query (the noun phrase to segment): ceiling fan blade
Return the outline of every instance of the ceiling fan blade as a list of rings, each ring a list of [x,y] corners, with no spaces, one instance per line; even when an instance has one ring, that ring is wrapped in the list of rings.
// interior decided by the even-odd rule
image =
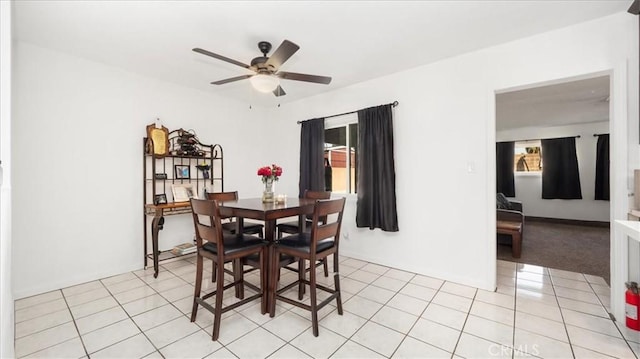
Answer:
[[[286,93],[282,88],[280,85],[273,91],[273,94],[277,97],[281,96],[286,95]]]
[[[278,69],[285,62],[299,49],[299,46],[285,39],[282,43],[269,58],[266,63],[267,66],[273,67],[274,71]]]
[[[639,0],[635,0],[632,4],[628,10],[629,13],[636,15],[640,15],[640,2]]]
[[[312,75],[308,74],[304,74],[289,72],[279,72],[275,75],[283,79],[310,82],[314,83],[329,84],[332,79],[331,77]]]
[[[251,77],[255,75],[247,74],[249,75],[243,75],[235,77],[225,79],[213,82],[211,82],[211,84],[218,85],[220,85],[228,83],[245,79],[246,79]]]
[[[198,53],[218,59],[247,69],[251,66],[240,62],[226,57],[218,54],[213,53],[209,51],[199,48],[194,48],[193,51]]]

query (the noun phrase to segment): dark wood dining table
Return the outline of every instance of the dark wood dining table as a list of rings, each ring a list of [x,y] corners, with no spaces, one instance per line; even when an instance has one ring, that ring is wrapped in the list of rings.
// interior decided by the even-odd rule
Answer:
[[[242,226],[245,218],[264,221],[265,225],[265,240],[271,242],[275,241],[276,220],[294,216],[298,216],[299,227],[304,231],[305,221],[305,215],[313,213],[313,208],[316,200],[301,198],[291,198],[287,199],[282,203],[263,203],[261,198],[251,198],[249,199],[239,199],[235,201],[229,201],[219,202],[220,211],[222,216],[232,216],[237,218],[237,223],[238,227]],[[240,230],[235,233],[243,233]]]
[[[265,223],[264,239],[270,243],[275,242],[276,236],[276,228],[277,220],[298,215],[298,223],[301,231],[305,231],[306,215],[314,213],[313,212],[316,199],[298,198],[290,198],[281,203],[263,203],[261,198],[251,198],[249,199],[240,199],[233,201],[229,201],[219,202],[219,208],[222,216],[231,216],[236,217],[237,227],[236,233],[241,234],[244,221],[245,218],[262,221]],[[267,268],[270,268],[271,249],[269,246],[269,251],[267,257]],[[263,306],[263,315],[265,311],[264,308],[269,308],[268,303],[264,303],[268,306]],[[271,287],[267,281],[266,286],[268,291]],[[266,298],[270,298],[269,294]]]

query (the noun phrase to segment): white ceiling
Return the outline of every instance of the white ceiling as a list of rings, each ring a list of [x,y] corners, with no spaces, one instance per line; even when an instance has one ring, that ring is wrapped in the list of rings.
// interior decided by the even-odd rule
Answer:
[[[568,82],[503,93],[496,96],[496,127],[497,131],[517,128],[554,126],[605,121],[609,121],[609,107],[610,79],[608,75],[599,77]]]
[[[14,37],[19,40],[118,67],[140,74],[255,104],[270,105],[288,102],[404,70],[467,52],[627,10],[632,0],[580,1],[316,1],[39,1],[15,1],[14,6]],[[276,48],[285,38],[301,47],[280,69],[287,71],[330,76],[334,79],[330,85],[323,85],[283,80],[282,86],[288,94],[277,99],[271,94],[261,94],[251,89],[247,80],[216,87],[209,82],[248,73],[245,69],[192,52],[192,48],[199,47],[245,63],[260,55],[257,46],[258,41],[269,41]]]

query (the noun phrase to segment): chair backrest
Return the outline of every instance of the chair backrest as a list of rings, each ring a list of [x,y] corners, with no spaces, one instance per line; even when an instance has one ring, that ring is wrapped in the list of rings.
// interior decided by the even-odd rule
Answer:
[[[331,198],[331,192],[327,191],[317,191],[305,190],[303,197],[307,199],[325,200]],[[320,221],[325,224],[328,217],[324,216],[320,217]],[[307,215],[307,220],[312,220],[312,215]]]
[[[238,199],[238,194],[237,190],[232,192],[208,192],[207,195],[207,199],[211,200],[224,201],[234,201]]]
[[[343,198],[323,200],[317,200],[314,207],[311,231],[311,253],[315,253],[317,243],[326,239],[333,238],[334,242],[334,246],[338,246],[345,201],[344,196]],[[337,214],[334,220],[328,221],[329,215]],[[327,219],[327,220],[324,224],[321,219],[323,217]]]
[[[317,191],[305,190],[303,197],[309,199],[322,199],[320,200],[330,199],[331,195],[331,192],[327,191]]]
[[[223,240],[218,240],[223,238],[221,221],[219,208],[216,201],[195,199],[190,199],[190,200],[194,224],[197,248],[201,248],[203,244],[203,240],[217,245],[218,253],[223,253]]]
[[[209,200],[213,200],[222,202],[227,201],[234,201],[238,199],[238,194],[237,190],[232,192],[207,192],[207,199]],[[226,219],[231,218],[230,216],[223,216],[222,219]]]

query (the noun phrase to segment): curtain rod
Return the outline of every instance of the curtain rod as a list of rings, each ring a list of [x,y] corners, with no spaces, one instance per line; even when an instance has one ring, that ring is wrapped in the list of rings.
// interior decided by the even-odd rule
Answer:
[[[358,110],[354,111],[352,111],[334,115],[327,116],[323,117],[324,119],[341,116],[358,112]],[[392,105],[390,106],[395,107],[399,105],[399,102],[397,101],[392,102],[394,103],[390,103],[386,105]],[[305,120],[303,121],[297,121],[297,124],[302,124],[300,123],[304,122],[309,120]]]
[[[553,139],[568,138],[572,137],[576,138],[580,138],[582,136],[578,135],[575,135],[577,136],[567,136],[552,138],[545,138],[527,139],[516,140],[506,141],[497,141],[500,142],[524,142],[531,141],[548,140]]]
[[[604,135],[609,135],[606,133],[604,134],[593,134],[594,137],[598,137]]]

